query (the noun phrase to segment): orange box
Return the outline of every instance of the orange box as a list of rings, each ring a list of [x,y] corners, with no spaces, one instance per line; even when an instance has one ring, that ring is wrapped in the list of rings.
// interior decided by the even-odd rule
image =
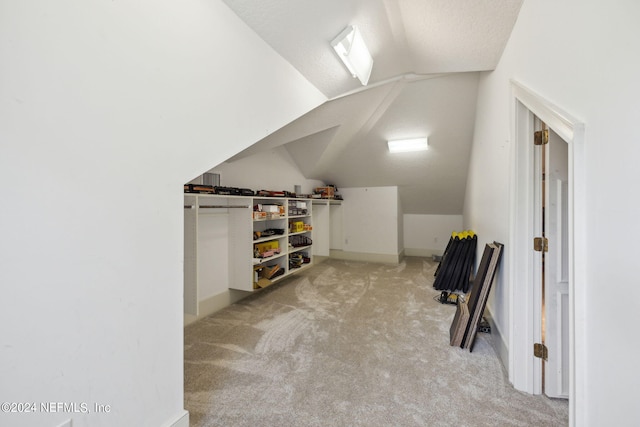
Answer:
[[[266,219],[267,215],[267,213],[265,212],[260,212],[254,211],[253,214],[253,219],[256,220],[262,219]]]
[[[322,198],[334,198],[335,196],[335,188],[330,186],[325,186],[327,187],[318,187],[315,189],[315,193],[320,194]]]

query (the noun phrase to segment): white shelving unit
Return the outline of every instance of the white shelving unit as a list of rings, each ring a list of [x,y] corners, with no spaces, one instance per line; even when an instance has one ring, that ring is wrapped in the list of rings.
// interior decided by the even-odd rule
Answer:
[[[342,201],[334,199],[313,199],[313,220],[314,224],[313,231],[313,255],[328,257],[332,248],[341,247],[341,242],[331,240],[340,240],[333,238],[333,230],[337,227],[341,227],[341,211]],[[337,214],[340,219],[338,221],[334,218]],[[340,231],[339,236],[343,235]]]
[[[293,198],[233,196],[187,193],[184,195],[185,215],[184,279],[185,293],[185,313],[198,315],[199,292],[203,285],[202,281],[212,279],[200,273],[208,261],[206,257],[199,256],[199,249],[207,246],[202,240],[209,234],[201,226],[200,218],[212,212],[226,215],[228,242],[227,247],[215,248],[220,257],[226,251],[228,259],[228,267],[223,273],[228,275],[228,288],[252,292],[277,282],[312,265],[313,261],[312,248],[312,200]],[[256,249],[276,245],[280,252],[264,258],[256,256]],[[266,217],[260,218],[254,214],[254,206],[261,206],[265,211],[274,210],[277,212],[265,212]],[[277,230],[276,234],[263,236],[269,230]],[[302,229],[298,230],[290,228],[296,223]],[[276,272],[275,276],[269,277],[271,272]],[[254,238],[258,232],[261,237]],[[299,264],[296,259],[303,259]]]

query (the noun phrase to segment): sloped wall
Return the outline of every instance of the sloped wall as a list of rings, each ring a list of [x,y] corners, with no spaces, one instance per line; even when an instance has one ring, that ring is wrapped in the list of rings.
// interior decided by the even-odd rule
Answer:
[[[465,206],[465,227],[474,228],[482,239],[508,242],[509,177],[512,118],[510,114],[510,80],[515,79],[585,123],[585,180],[582,184],[587,193],[587,206],[578,213],[586,220],[587,258],[579,268],[585,269],[586,283],[576,283],[583,295],[587,315],[582,326],[585,335],[576,337],[583,349],[576,356],[579,367],[577,375],[582,386],[577,391],[575,423],[581,426],[617,425],[622,426],[639,425],[640,416],[633,410],[638,379],[636,356],[640,350],[640,344],[631,338],[628,326],[636,324],[640,289],[634,267],[638,251],[633,238],[640,230],[638,219],[640,201],[633,195],[633,183],[640,183],[640,168],[635,164],[640,155],[637,120],[640,115],[640,62],[636,59],[640,46],[640,29],[636,21],[640,13],[640,4],[632,2],[596,2],[539,0],[525,2],[500,64],[494,72],[484,74],[480,83],[475,135]],[[509,288],[518,284],[507,283],[502,271],[490,303],[493,317],[505,336],[509,330]],[[627,308],[622,300],[610,296],[612,291],[632,304]],[[478,242],[481,249],[485,242]]]
[[[300,185],[302,194],[312,194],[315,188],[324,185],[322,181],[305,178],[293,159],[283,146],[234,161],[223,163],[212,168],[210,172],[220,174],[221,185],[225,186],[249,188],[253,190],[263,190],[294,191],[294,185]]]
[[[110,412],[0,413],[0,424],[16,426],[55,425],[72,418],[74,426],[102,425],[147,426],[169,425],[183,417],[182,184],[325,101],[323,96],[231,13],[221,1],[139,1],[135,2],[66,0],[57,1],[35,0],[27,2],[3,2],[0,9],[0,140],[0,193],[3,203],[0,225],[0,281],[3,293],[0,303],[0,375],[5,402],[60,402],[110,405]]]

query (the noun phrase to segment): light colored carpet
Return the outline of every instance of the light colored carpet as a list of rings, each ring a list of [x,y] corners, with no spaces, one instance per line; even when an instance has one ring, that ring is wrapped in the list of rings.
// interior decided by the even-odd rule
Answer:
[[[328,260],[185,328],[185,408],[190,411],[191,426],[560,426],[568,424],[568,405],[566,401],[528,395],[514,390],[485,334],[478,334],[473,352],[449,346],[449,329],[455,310],[454,305],[442,305],[433,299],[440,294],[432,286],[436,264],[424,258],[407,258],[400,265],[394,265]]]

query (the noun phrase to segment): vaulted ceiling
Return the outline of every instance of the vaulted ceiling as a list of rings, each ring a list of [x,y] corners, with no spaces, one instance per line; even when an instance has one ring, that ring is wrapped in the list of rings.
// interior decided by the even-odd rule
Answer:
[[[330,99],[326,103],[258,142],[229,161],[281,146],[285,147],[306,177],[345,187],[398,186],[404,212],[420,214],[462,214],[474,125],[479,72],[493,70],[497,64],[513,27],[523,0],[224,0],[229,7],[284,58]],[[347,25],[358,25],[374,59],[373,71],[368,85],[364,87],[348,73],[329,44]],[[386,147],[387,139],[429,136],[430,150],[419,153],[390,154]]]

